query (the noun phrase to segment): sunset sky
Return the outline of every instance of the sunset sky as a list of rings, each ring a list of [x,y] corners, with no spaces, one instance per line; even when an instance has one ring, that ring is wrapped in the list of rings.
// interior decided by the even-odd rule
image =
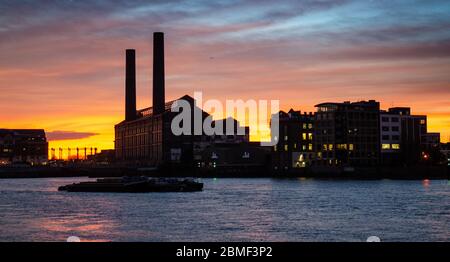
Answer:
[[[124,53],[126,48],[135,48],[137,53],[137,108],[151,107],[152,58],[152,31],[164,31],[166,40],[166,101],[202,90],[204,99],[279,99],[281,109],[313,110],[316,103],[331,101],[335,102],[375,99],[380,101],[383,109],[393,106],[411,106],[414,114],[428,114],[429,131],[441,132],[441,139],[448,142],[450,134],[450,1],[348,1],[344,0],[320,1],[210,1],[94,1],[2,1],[0,3],[0,128],[45,128],[52,147],[84,147],[113,148],[114,125],[124,119]]]

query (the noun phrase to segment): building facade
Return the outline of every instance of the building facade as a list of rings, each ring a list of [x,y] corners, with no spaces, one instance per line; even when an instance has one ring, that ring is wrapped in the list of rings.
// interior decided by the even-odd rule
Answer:
[[[396,107],[387,109],[389,113],[400,117],[401,125],[401,141],[400,146],[401,152],[400,165],[414,165],[419,163],[422,159],[423,146],[422,141],[423,137],[427,134],[427,115],[412,115],[410,107]]]
[[[16,163],[27,163],[33,165],[39,165],[46,164],[48,160],[48,143],[46,139],[45,131],[42,129],[0,129],[0,165],[6,165]]]
[[[279,136],[272,138],[278,143],[272,148],[271,159],[271,169],[275,172],[294,172],[312,166],[315,161],[315,155],[313,143],[314,135],[314,113],[301,113],[301,111],[294,111],[292,108],[288,113],[282,111],[278,112],[279,122]]]
[[[390,112],[382,111],[380,114],[380,134],[381,156],[381,163],[384,165],[399,165],[401,162],[401,127],[402,127],[400,115]]]
[[[214,143],[200,152],[199,151],[200,158],[196,159],[196,168],[201,171],[213,171],[216,173],[230,174],[234,175],[238,173],[242,174],[247,173],[251,173],[255,175],[261,175],[268,172],[267,167],[269,153],[262,147],[261,147],[258,142],[244,142],[242,143]]]
[[[380,158],[380,120],[379,115],[380,111],[379,102],[370,99],[370,101],[335,103],[323,103],[316,105],[317,109],[315,120],[315,148],[317,156],[317,165],[326,166],[349,167],[360,166],[374,166],[378,165]]]
[[[197,163],[196,167],[197,166],[204,166],[202,159],[203,151],[211,147],[221,147],[230,145],[235,144],[244,144],[249,143],[249,127],[241,126],[240,122],[230,117],[225,119],[213,120],[211,115],[205,114],[211,121],[211,127],[220,132],[219,134],[207,135],[203,135],[199,138],[195,140],[194,145],[194,157]],[[227,132],[227,126],[229,129],[232,132]]]
[[[115,126],[115,152],[116,160],[120,162],[125,162],[129,164],[150,166],[173,165],[179,166],[180,165],[193,166],[194,144],[201,142],[203,136],[187,135],[174,135],[171,128],[172,119],[179,113],[171,111],[172,104],[178,101],[185,101],[191,105],[191,108],[202,111],[202,119],[205,119],[208,115],[195,106],[194,98],[186,95],[178,99],[166,103],[164,112],[157,115],[153,115],[153,108],[148,108],[137,111],[137,118],[130,121],[123,121]],[[193,125],[190,125],[191,134],[194,134]],[[191,120],[195,117],[192,109],[191,116]]]

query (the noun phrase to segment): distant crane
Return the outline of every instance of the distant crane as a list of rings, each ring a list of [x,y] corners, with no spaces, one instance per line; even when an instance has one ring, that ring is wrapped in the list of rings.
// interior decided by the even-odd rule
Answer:
[[[67,147],[67,156],[66,160],[74,159],[72,157],[72,150],[76,150],[76,160],[81,160],[79,159],[87,160],[88,153],[90,155],[97,155],[98,149],[97,147],[86,147],[82,148],[78,147],[74,148]],[[50,148],[51,160],[63,160],[64,153],[64,149],[61,147],[57,148]],[[83,150],[84,155],[83,158],[80,158],[80,150]],[[58,150],[58,155],[56,155],[56,150]]]

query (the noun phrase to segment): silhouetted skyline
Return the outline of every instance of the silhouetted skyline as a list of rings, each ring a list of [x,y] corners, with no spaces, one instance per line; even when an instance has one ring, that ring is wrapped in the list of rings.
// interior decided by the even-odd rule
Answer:
[[[358,1],[262,1],[206,1],[202,2],[180,1],[149,2],[139,1],[106,2],[102,1],[79,2],[75,1],[33,2],[1,1],[0,6],[0,102],[0,122],[4,128],[43,128],[47,131],[57,131],[69,140],[50,141],[50,147],[91,146],[102,148],[113,148],[114,132],[113,125],[123,118],[124,75],[123,50],[127,48],[137,49],[137,107],[141,108],[151,105],[152,68],[151,31],[163,31],[169,36],[166,54],[166,99],[170,100],[195,91],[203,91],[206,99],[279,99],[283,110],[295,109],[314,112],[314,105],[321,102],[372,99],[381,100],[381,107],[410,106],[415,114],[427,114],[430,131],[442,132],[442,141],[447,141],[450,134],[450,93],[448,72],[450,68],[450,34],[448,30],[450,5],[447,1],[406,1],[402,2]]]

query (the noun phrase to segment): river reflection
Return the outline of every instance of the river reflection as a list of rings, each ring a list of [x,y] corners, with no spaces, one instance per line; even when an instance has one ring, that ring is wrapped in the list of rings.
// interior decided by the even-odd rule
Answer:
[[[83,241],[365,241],[368,236],[377,235],[384,241],[450,241],[450,186],[446,180],[421,181],[396,181],[390,180],[368,181],[352,181],[301,179],[204,179],[204,192],[182,193],[153,193],[133,194],[57,192],[58,186],[87,179],[80,178],[46,179],[0,179],[0,241],[64,241],[70,236],[77,236]]]

